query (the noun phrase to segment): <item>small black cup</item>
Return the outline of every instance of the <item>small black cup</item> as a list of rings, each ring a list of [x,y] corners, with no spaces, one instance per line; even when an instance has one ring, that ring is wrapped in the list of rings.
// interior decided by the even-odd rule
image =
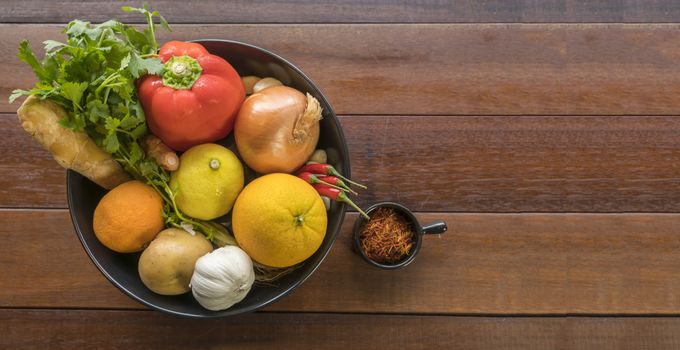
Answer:
[[[421,226],[417,219],[411,211],[401,204],[390,202],[381,202],[373,205],[364,211],[370,216],[371,212],[380,208],[390,208],[394,209],[404,217],[409,222],[414,231],[414,243],[409,253],[405,259],[394,264],[385,264],[373,261],[369,258],[361,248],[360,239],[361,228],[366,220],[361,214],[355,222],[353,230],[354,237],[353,242],[354,249],[365,261],[374,266],[384,269],[394,269],[406,266],[412,262],[415,258],[420,249],[423,234],[440,234],[447,231],[447,224],[443,220],[439,220],[425,226]]]

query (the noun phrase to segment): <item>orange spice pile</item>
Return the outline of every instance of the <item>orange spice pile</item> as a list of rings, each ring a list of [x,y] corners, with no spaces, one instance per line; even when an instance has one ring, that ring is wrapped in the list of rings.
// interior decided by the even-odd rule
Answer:
[[[413,238],[414,234],[410,222],[407,220],[393,208],[380,208],[370,214],[370,220],[365,223],[360,233],[360,244],[362,249],[368,258],[378,263],[389,264],[397,263],[406,258],[414,244]]]

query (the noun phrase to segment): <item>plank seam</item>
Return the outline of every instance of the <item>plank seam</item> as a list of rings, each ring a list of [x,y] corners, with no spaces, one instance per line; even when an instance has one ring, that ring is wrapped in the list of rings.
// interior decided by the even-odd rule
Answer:
[[[612,216],[616,215],[625,216],[646,216],[650,215],[659,216],[675,216],[680,214],[680,212],[655,212],[633,211],[601,212],[575,212],[571,211],[559,212],[552,211],[548,212],[532,211],[522,211],[510,212],[506,211],[490,212],[482,212],[476,211],[472,212],[462,211],[416,211],[414,213],[422,215],[450,214],[463,216],[464,215],[515,215],[519,216],[546,215],[570,215],[593,216]],[[8,207],[0,206],[0,213],[5,212],[23,212],[27,211],[42,212],[50,212],[69,211],[69,207]],[[354,209],[348,208],[347,213],[357,213]]]
[[[680,21],[640,22],[546,22],[526,22],[520,21],[508,22],[486,21],[464,22],[438,22],[434,21],[428,22],[373,22],[367,21],[363,22],[173,22],[171,21],[170,25],[193,26],[228,25],[299,25],[307,26],[340,25],[383,25],[387,26],[392,25],[477,25],[481,24],[486,25],[572,25],[576,26],[581,25],[675,25],[680,24]],[[69,22],[27,22],[19,21],[13,22],[0,22],[0,25],[65,25]],[[139,25],[144,25],[147,23],[136,21],[127,21],[123,20],[124,24]],[[87,20],[87,18],[78,18],[82,20]],[[101,22],[94,22],[96,24]]]
[[[330,315],[384,316],[385,317],[398,316],[438,317],[483,318],[558,318],[562,319],[577,318],[632,318],[680,318],[680,313],[641,313],[637,314],[617,313],[610,314],[602,313],[495,313],[425,313],[375,312],[352,312],[330,311],[299,311],[259,310],[254,313],[263,314]],[[0,307],[0,310],[48,311],[96,311],[119,312],[155,312],[162,315],[167,315],[159,311],[148,309],[126,308],[101,308],[93,307],[91,308],[83,307]]]

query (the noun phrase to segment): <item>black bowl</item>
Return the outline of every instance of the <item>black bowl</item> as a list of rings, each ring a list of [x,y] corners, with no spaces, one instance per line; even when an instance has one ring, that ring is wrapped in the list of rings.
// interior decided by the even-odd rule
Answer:
[[[92,223],[94,209],[106,191],[78,173],[69,170],[67,176],[67,195],[72,220],[77,234],[85,250],[103,275],[113,284],[133,299],[154,309],[176,315],[190,317],[220,317],[254,311],[280,299],[302,283],[317,269],[330,250],[338,234],[345,215],[345,206],[333,202],[329,211],[327,232],[321,246],[316,253],[304,262],[303,266],[279,280],[274,287],[254,286],[245,299],[228,309],[221,311],[210,311],[203,308],[193,298],[190,292],[180,296],[164,296],[156,294],[145,287],[138,276],[137,265],[140,254],[122,254],[114,252],[103,246],[96,238],[93,232]],[[222,57],[229,61],[241,76],[251,75],[276,77],[286,85],[311,94],[318,99],[323,109],[323,118],[320,125],[320,137],[318,147],[327,150],[329,163],[336,167],[345,177],[350,175],[349,155],[341,126],[332,108],[318,87],[298,68],[291,63],[275,54],[256,46],[228,40],[195,40],[205,46],[209,52]],[[235,151],[233,136],[219,142]],[[246,167],[246,183],[255,177],[255,173]],[[230,214],[220,220],[229,224]]]
[[[390,264],[377,262],[368,257],[361,246],[361,231],[364,225],[367,220],[362,216],[358,216],[353,227],[353,250],[363,258],[368,263],[378,268],[390,270],[405,267],[413,262],[421,248],[422,244],[422,236],[425,234],[442,234],[448,230],[447,224],[442,220],[438,220],[423,227],[411,210],[401,204],[392,202],[382,202],[372,205],[364,211],[370,216],[372,212],[380,208],[390,208],[394,210],[405,219],[410,225],[414,232],[414,243],[408,255],[402,260],[398,262]]]

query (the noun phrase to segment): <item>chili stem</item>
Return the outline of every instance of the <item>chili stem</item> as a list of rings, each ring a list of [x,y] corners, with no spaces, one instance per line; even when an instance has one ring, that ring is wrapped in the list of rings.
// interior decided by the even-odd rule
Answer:
[[[329,167],[329,172],[330,174],[338,177],[347,182],[363,189],[367,189],[367,186],[360,184],[349,179],[340,174],[340,173],[333,168],[331,167]]]
[[[358,211],[362,216],[368,220],[371,218],[360,208],[350,199],[347,196],[344,192],[339,192],[341,193],[337,196],[338,200],[348,204]]]

